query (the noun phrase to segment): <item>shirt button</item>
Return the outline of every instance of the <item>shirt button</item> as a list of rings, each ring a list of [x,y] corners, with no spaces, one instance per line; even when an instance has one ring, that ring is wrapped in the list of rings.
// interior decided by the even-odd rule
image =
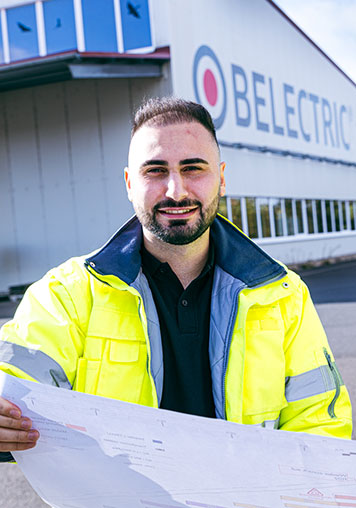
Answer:
[[[188,301],[184,299],[181,301],[181,303],[184,307],[188,306]]]

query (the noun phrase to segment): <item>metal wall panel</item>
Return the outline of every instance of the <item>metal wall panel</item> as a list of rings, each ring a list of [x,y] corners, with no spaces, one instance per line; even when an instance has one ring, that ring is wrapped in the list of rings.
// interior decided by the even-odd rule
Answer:
[[[77,232],[78,228],[78,223],[76,215],[75,196],[73,177],[73,172],[67,113],[65,102],[66,86],[62,83],[49,86],[34,88],[34,101],[37,120],[36,127],[41,157],[44,198],[46,235],[48,246],[49,266],[56,265],[65,258],[71,256],[75,252],[79,252],[79,245]]]
[[[100,247],[133,212],[132,207],[126,196],[123,174],[127,159],[131,125],[131,111],[142,101],[143,95],[160,95],[170,93],[170,77],[167,73],[164,79],[131,80],[123,79],[77,81],[47,85],[4,93],[0,94],[0,212],[0,291],[5,291],[9,285],[30,282],[39,278],[50,268],[72,256],[84,254]]]
[[[14,204],[14,195],[12,183],[11,165],[8,150],[8,140],[7,123],[5,103],[0,96],[0,289],[19,282],[20,278],[17,253],[17,232],[14,213],[15,209]]]
[[[31,281],[42,270],[38,267],[48,267],[48,246],[45,232],[46,226],[46,218],[45,214],[41,159],[35,126],[33,91],[28,88],[20,93],[10,92],[6,94],[8,142],[13,189],[14,210],[17,235],[17,249],[19,277],[22,282]]]

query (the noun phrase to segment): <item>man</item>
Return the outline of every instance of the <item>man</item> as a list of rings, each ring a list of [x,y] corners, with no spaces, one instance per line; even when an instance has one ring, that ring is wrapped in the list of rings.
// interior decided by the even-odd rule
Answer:
[[[136,114],[125,177],[127,191],[136,213],[103,248],[86,258],[74,258],[54,269],[28,290],[13,321],[3,327],[0,345],[1,369],[13,375],[71,389],[132,402],[248,424],[348,438],[351,434],[351,409],[347,392],[335,365],[323,330],[306,288],[297,275],[272,259],[227,220],[216,214],[220,197],[225,193],[224,165],[221,161],[212,118],[201,105],[176,99],[150,99]],[[2,399],[0,405],[0,451],[7,452],[32,448],[39,434],[14,405]],[[9,452],[3,459],[11,459]]]

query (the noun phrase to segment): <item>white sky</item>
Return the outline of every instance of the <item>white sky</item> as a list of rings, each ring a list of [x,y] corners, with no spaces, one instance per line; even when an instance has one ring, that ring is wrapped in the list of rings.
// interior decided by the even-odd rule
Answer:
[[[348,75],[356,84],[356,0],[274,0],[274,2]]]

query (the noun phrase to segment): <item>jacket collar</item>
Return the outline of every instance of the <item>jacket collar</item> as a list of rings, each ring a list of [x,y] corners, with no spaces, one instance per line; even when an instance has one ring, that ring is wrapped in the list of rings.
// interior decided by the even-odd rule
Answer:
[[[211,235],[215,248],[215,262],[226,272],[242,281],[249,287],[254,287],[274,279],[281,277],[286,274],[284,267],[274,260],[224,217],[218,215],[211,226]],[[85,264],[94,268],[97,273],[104,276],[111,275],[116,276],[131,286],[138,274],[141,266],[141,258],[140,251],[142,240],[142,229],[137,217],[133,216],[129,221],[125,223],[103,247],[85,260]]]

